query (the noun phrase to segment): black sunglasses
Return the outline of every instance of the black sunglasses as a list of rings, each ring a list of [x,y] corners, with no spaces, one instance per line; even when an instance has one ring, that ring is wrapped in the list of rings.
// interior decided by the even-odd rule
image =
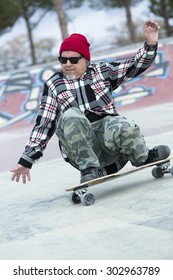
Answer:
[[[71,64],[77,64],[80,59],[84,57],[82,55],[78,57],[65,57],[59,56],[58,58],[61,64],[66,64],[68,60],[69,60]]]

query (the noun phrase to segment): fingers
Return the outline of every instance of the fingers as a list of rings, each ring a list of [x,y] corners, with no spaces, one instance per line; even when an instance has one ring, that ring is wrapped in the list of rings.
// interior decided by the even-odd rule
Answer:
[[[11,179],[13,181],[19,182],[21,179],[24,185],[28,179],[29,182],[30,180],[31,182],[31,177],[30,175],[29,168],[23,168],[25,167],[21,168],[18,167],[10,171],[14,174],[12,174]]]
[[[18,174],[13,171],[10,171],[14,173],[13,174],[11,178],[12,182],[13,181],[19,182],[20,180],[20,174]]]
[[[158,39],[160,26],[159,25],[157,22],[151,20],[147,20],[144,24],[144,34],[146,41],[148,45],[155,45],[157,43]]]
[[[26,176],[29,182],[30,180],[31,182],[31,177],[29,171],[27,174],[26,172]]]
[[[13,173],[11,177],[11,180],[14,181],[15,180],[15,176],[17,176]],[[10,171],[13,172],[13,170]]]
[[[19,182],[20,180],[20,176],[22,175],[18,174],[16,176],[16,182]]]
[[[27,173],[22,174],[22,179],[24,185],[28,179],[29,182],[30,181],[31,181],[30,173],[29,172],[25,172]]]
[[[26,174],[22,174],[22,178],[23,184],[26,184]]]
[[[12,182],[13,181],[19,182],[20,180],[21,178],[24,185],[25,184],[26,184],[27,179],[29,181],[31,181],[31,178],[29,172],[28,173],[18,174],[13,173],[12,177],[11,178]]]
[[[15,171],[11,170],[11,172],[13,172],[11,179],[13,181],[17,180],[16,181],[18,182],[20,178],[20,174],[17,174]]]
[[[152,30],[158,31],[160,28],[159,24],[156,22],[151,20],[147,20],[144,24],[144,28],[145,30],[150,29],[154,29]]]

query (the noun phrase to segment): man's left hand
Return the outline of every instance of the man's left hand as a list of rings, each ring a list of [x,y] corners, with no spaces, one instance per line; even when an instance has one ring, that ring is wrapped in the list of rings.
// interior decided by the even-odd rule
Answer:
[[[148,20],[144,23],[144,33],[146,40],[147,44],[149,45],[153,45],[157,43],[158,39],[158,38],[160,27],[158,23],[154,21]]]

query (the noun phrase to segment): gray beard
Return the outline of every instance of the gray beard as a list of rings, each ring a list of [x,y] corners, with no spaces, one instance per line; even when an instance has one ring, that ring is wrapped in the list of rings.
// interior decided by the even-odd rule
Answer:
[[[76,75],[66,75],[66,78],[69,80],[76,80]]]

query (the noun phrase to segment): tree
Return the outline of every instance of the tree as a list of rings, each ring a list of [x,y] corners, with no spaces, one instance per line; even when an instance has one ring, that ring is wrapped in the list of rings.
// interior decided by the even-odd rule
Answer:
[[[62,39],[67,38],[69,34],[68,35],[67,23],[65,14],[63,6],[63,0],[53,0],[54,5],[56,12],[58,16],[59,23],[62,36]]]
[[[18,18],[19,16],[19,11],[18,6],[15,1],[3,0],[1,0],[0,3],[0,35],[1,35],[6,32],[10,30],[11,29]],[[12,11],[14,12],[11,12]]]
[[[0,25],[0,32],[6,32],[6,30],[13,26],[16,21],[21,17],[23,18],[26,24],[26,25],[28,40],[30,47],[32,61],[32,65],[36,63],[36,59],[35,55],[33,37],[32,32],[35,27],[39,24],[41,20],[49,9],[52,8],[53,5],[51,0],[15,0],[17,1],[11,0],[1,0],[0,3],[0,14],[1,18]],[[33,23],[32,18],[36,12],[40,11],[38,12],[40,12],[38,17],[37,18]]]
[[[26,25],[28,41],[30,47],[30,51],[31,59],[32,60],[31,64],[36,64],[37,58],[35,53],[35,49],[33,37],[33,31],[38,25],[48,11],[56,11],[58,15],[61,33],[63,39],[68,36],[67,24],[66,17],[64,10],[64,2],[66,2],[70,5],[71,0],[64,1],[62,0],[15,0],[17,1],[11,0],[0,0],[0,14],[1,18],[0,25],[0,33],[6,32],[9,28],[13,26],[14,24],[20,17],[24,19]],[[33,20],[33,16],[37,13],[37,18]]]
[[[67,24],[67,16],[65,12],[65,10],[67,10],[71,8],[76,8],[81,6],[86,0],[53,0],[53,5],[54,3],[55,10],[58,16],[58,19],[62,37],[62,39],[64,39],[69,36],[69,34]]]
[[[44,63],[52,60],[56,57],[53,57],[52,52],[52,47],[55,46],[55,40],[49,38],[49,39],[45,37],[44,39],[40,39],[34,43],[35,53],[36,53],[37,63]]]
[[[125,8],[127,21],[126,24],[129,31],[130,39],[131,42],[136,42],[137,40],[135,24],[133,22],[131,12],[131,7],[139,2],[141,2],[141,0],[98,0],[100,1],[93,0],[89,0],[91,5],[92,6],[96,8],[107,7],[115,8],[116,7]]]
[[[65,5],[67,9],[73,6],[74,7],[79,7],[83,1],[84,0],[65,0],[67,1],[59,0],[18,0],[19,3],[20,1],[21,7],[21,14],[23,17],[26,23],[28,34],[30,45],[32,60],[32,64],[36,64],[36,58],[34,49],[34,45],[32,35],[32,31],[40,22],[40,21],[46,13],[50,10],[52,11],[55,10],[58,16],[59,26],[60,26],[61,34],[62,39],[68,37],[67,18],[67,17],[64,10]],[[43,12],[37,21],[38,22],[32,23],[31,20],[32,16],[33,16],[38,9],[42,10]]]
[[[48,0],[17,0],[20,12],[20,15],[24,18],[26,25],[27,31],[30,47],[32,60],[32,64],[36,64],[36,59],[34,47],[33,37],[32,32],[35,27],[39,24],[41,20],[44,16],[47,11],[51,6],[50,1]],[[39,10],[40,10],[40,14],[36,21],[32,23],[32,19],[33,15]]]
[[[166,34],[168,37],[172,35],[173,33],[173,26],[170,25],[169,22],[170,19],[173,19],[173,0],[164,0],[166,1],[160,0],[150,0],[150,5],[149,7],[152,13],[158,16],[163,18],[166,32]]]
[[[31,65],[31,60],[29,46],[27,42],[27,36],[22,34],[19,38],[19,36],[14,37],[10,40],[5,45],[1,47],[0,54],[0,71],[8,71],[10,70],[22,68]],[[56,45],[54,39],[46,38],[42,39],[35,40],[34,44],[35,54],[37,62],[38,63],[44,63],[50,61],[51,61],[55,58],[52,53],[52,47]]]
[[[14,69],[18,69],[21,67],[25,67],[31,63],[29,53],[29,48],[27,43],[26,36],[18,36],[16,37],[15,37],[11,40],[7,42],[8,43],[1,47],[0,54],[0,70],[3,71],[8,71]]]

